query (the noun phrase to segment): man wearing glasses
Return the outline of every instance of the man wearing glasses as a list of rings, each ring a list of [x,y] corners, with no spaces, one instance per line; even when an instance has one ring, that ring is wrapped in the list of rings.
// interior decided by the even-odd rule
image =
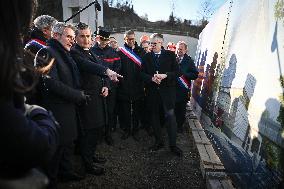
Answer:
[[[167,50],[162,49],[163,39],[163,35],[161,34],[155,33],[150,36],[150,40],[152,48],[152,52],[145,55],[142,59],[142,66],[141,75],[145,83],[146,102],[148,103],[148,108],[150,111],[151,120],[151,124],[153,128],[155,137],[155,144],[149,149],[152,151],[156,151],[164,147],[164,143],[162,138],[160,118],[160,112],[164,113],[165,119],[165,124],[167,129],[169,141],[169,145],[171,152],[178,156],[182,156],[183,153],[181,149],[176,146],[176,137],[177,127],[175,115],[174,110],[175,106],[176,90],[176,78],[181,75],[178,64],[177,64],[174,52]]]
[[[56,184],[58,174],[62,180],[79,180],[83,179],[83,175],[78,175],[74,170],[72,161],[73,151],[73,143],[77,136],[77,122],[76,105],[86,102],[86,96],[80,89],[80,78],[79,71],[74,61],[70,56],[69,52],[74,43],[75,36],[74,27],[70,24],[59,22],[53,26],[51,39],[47,41],[47,48],[43,48],[38,52],[35,58],[36,66],[37,70],[45,63],[40,60],[46,60],[46,62],[53,62],[52,65],[46,73],[42,75],[42,94],[40,104],[46,109],[51,111],[61,127],[60,138],[60,145],[52,161],[48,167],[48,175],[52,184]],[[46,59],[51,59],[51,61],[47,61]]]

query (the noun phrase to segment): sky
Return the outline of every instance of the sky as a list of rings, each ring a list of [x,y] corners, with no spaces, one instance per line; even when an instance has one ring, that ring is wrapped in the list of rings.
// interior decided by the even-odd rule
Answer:
[[[200,8],[201,2],[203,2],[203,0],[132,0],[134,11],[140,16],[142,16],[146,14],[148,15],[148,20],[151,21],[155,21],[162,20],[167,21],[171,13],[172,9],[173,1],[174,3],[174,16],[178,18],[181,18],[182,22],[184,19],[191,20],[199,20],[197,11],[201,9]],[[218,8],[226,2],[228,0],[210,0],[214,3],[214,7]]]

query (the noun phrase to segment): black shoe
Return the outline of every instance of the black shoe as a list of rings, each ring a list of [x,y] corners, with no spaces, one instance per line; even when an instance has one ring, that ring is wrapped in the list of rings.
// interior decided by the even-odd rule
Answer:
[[[107,159],[106,161],[106,158],[97,156],[96,154],[94,157],[93,155],[93,159],[92,157],[94,163],[99,163],[103,164],[106,163]]]
[[[132,136],[135,141],[139,142],[140,140],[140,138],[138,132],[136,131],[137,132],[133,132]]]
[[[109,135],[110,136],[106,136],[105,139],[106,144],[112,146],[114,145],[114,142],[111,136]]]
[[[151,151],[157,151],[165,146],[164,145],[163,143],[156,143],[148,149]]]
[[[146,127],[145,129],[146,131],[149,136],[153,136],[153,131],[150,127]]]
[[[171,146],[170,148],[171,152],[177,156],[182,157],[183,156],[183,152],[179,147],[175,146]]]
[[[64,181],[68,182],[66,181],[79,181],[85,178],[85,176],[77,174],[78,173],[72,172],[67,172],[69,173],[65,173],[61,175],[60,176],[60,180],[64,182]]]
[[[96,175],[101,175],[105,173],[105,169],[96,165],[91,165],[93,166],[89,166],[86,168],[86,172],[89,174]]]
[[[179,133],[183,133],[183,127],[178,127],[177,132]]]
[[[111,130],[111,132],[115,132],[116,131],[116,127],[112,127]]]
[[[124,132],[124,133],[121,137],[122,140],[126,140],[128,137],[129,139],[130,133],[131,132]]]

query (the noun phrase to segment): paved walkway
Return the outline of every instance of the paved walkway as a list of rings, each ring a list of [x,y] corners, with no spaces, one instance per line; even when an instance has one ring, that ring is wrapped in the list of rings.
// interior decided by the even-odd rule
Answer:
[[[106,188],[129,189],[142,188],[140,189],[149,188],[180,189],[187,188],[205,188],[205,183],[200,170],[200,158],[191,133],[187,127],[183,134],[178,134],[177,144],[181,147],[184,152],[183,158],[176,157],[171,153],[167,147],[157,152],[149,152],[148,147],[152,145],[154,141],[153,137],[151,137],[143,130],[140,131],[140,142],[136,142],[132,137],[122,141],[119,137],[123,134],[121,130],[116,131],[113,135],[115,142],[115,146],[111,147],[104,143],[100,144],[98,148],[100,153],[104,155],[108,160],[105,165],[106,171],[105,175],[99,176],[88,175],[83,181],[78,182],[60,183],[59,189],[79,189]],[[78,168],[80,167],[79,156],[74,160]],[[163,129],[165,141],[167,141],[166,129]]]

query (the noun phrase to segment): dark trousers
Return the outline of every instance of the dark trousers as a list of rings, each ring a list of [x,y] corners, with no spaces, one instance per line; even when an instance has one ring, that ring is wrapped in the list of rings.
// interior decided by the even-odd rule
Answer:
[[[92,159],[96,150],[96,148],[97,144],[101,137],[102,133],[102,127],[100,127],[98,128],[86,129],[83,136],[82,135],[80,146],[82,159],[85,166],[85,167],[92,166],[93,161]]]
[[[160,99],[155,103],[150,105],[151,109],[151,116],[150,114],[151,120],[151,124],[154,132],[156,143],[163,143],[161,128],[161,124],[160,113],[162,112],[164,113],[165,123],[164,123],[167,130],[169,141],[169,146],[176,146],[176,134],[177,130],[176,119],[174,111],[174,109],[168,109],[163,103],[161,99]]]
[[[72,160],[71,160],[73,153],[73,142],[69,142],[71,143],[66,143],[63,145],[59,146],[53,157],[49,163],[44,169],[50,181],[48,189],[49,188],[55,188],[57,184],[59,174],[60,176],[64,176],[64,175],[74,171],[73,168]]]
[[[180,130],[181,129],[185,121],[186,107],[187,101],[183,101],[179,102],[176,102],[175,107],[175,111],[177,126]]]
[[[145,98],[144,97],[141,101],[141,113],[140,118],[141,116],[141,124],[144,129],[149,129],[151,125],[150,122],[149,118],[150,114],[149,115],[150,111],[149,108],[147,106],[147,102]]]
[[[125,130],[125,131],[130,133],[132,130],[132,133],[134,133],[138,131],[139,127],[139,122],[142,109],[142,102],[143,102],[140,98],[139,100],[131,101],[119,101],[119,119],[121,127]]]
[[[116,126],[116,122],[117,116],[115,111],[116,105],[116,89],[112,89],[109,95],[106,100],[107,109],[106,107],[107,118],[105,119],[108,119],[105,126],[105,134],[106,136],[110,135],[111,131],[111,128],[115,128]]]

